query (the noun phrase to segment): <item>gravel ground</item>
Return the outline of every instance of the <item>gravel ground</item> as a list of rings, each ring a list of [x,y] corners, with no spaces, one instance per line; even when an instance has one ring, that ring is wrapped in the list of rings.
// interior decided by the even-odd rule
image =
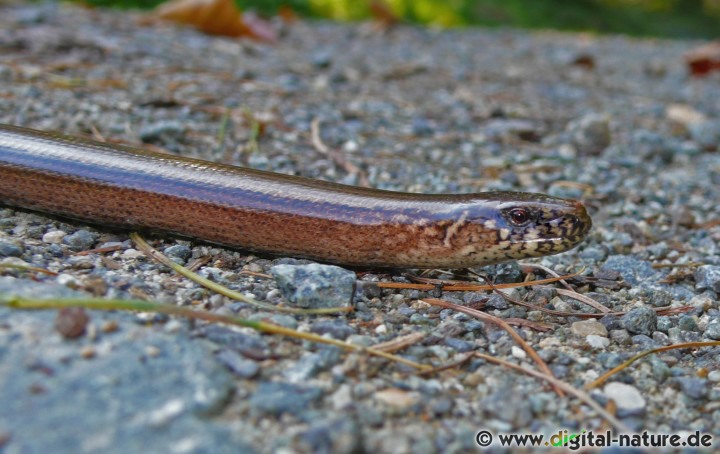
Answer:
[[[590,319],[552,315],[512,305],[496,296],[473,292],[441,294],[446,300],[473,305],[502,318],[522,318],[551,325],[550,331],[517,328],[561,380],[579,388],[638,352],[673,343],[719,339],[720,220],[720,73],[701,79],[689,77],[682,54],[699,43],[509,30],[429,30],[403,26],[383,31],[370,24],[296,23],[284,26],[277,46],[211,37],[186,29],[145,22],[137,15],[48,4],[25,7],[0,7],[0,122],[146,144],[185,155],[351,184],[367,179],[373,187],[416,192],[464,192],[514,189],[583,199],[591,209],[595,226],[587,241],[569,253],[532,261],[563,273],[585,269],[574,287],[624,315]],[[544,382],[478,359],[431,376],[418,376],[406,367],[325,346],[163,316],[92,312],[84,333],[72,324],[80,315],[0,310],[0,450],[9,453],[59,452],[127,452],[139,447],[154,452],[462,452],[474,449],[477,431],[555,434],[608,429],[592,408],[571,397],[559,398]],[[374,280],[406,281],[400,271],[361,274],[352,315],[303,317],[263,312],[216,295],[180,278],[133,249],[127,233],[74,223],[8,208],[0,210],[0,258],[7,263],[24,263],[58,272],[58,276],[3,270],[0,292],[37,296],[91,296],[147,299],[262,320],[367,346],[417,332],[425,337],[398,353],[409,359],[439,367],[477,350],[532,368],[533,364],[504,331],[470,317],[419,302],[431,292],[377,289]],[[634,431],[720,435],[720,369],[716,348],[674,350],[642,360],[591,394],[601,405],[616,401],[615,413]],[[273,279],[241,274],[242,270],[269,274],[273,265],[306,263],[289,258],[275,259],[157,235],[152,243],[181,264],[205,259],[200,274],[275,305],[286,298]],[[593,309],[559,294],[552,287],[516,290],[514,296],[557,310],[589,312]],[[323,142],[362,170],[353,174],[311,144],[312,120],[320,119]],[[485,269],[498,282],[523,280],[525,268],[510,264]],[[110,245],[120,246],[115,252],[77,256],[75,252]],[[690,305],[689,312],[658,316],[655,309]],[[297,304],[312,306],[318,301],[308,297]]]

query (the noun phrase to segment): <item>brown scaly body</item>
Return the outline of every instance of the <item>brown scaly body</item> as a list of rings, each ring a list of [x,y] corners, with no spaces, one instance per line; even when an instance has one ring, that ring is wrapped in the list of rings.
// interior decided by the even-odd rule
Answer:
[[[559,253],[574,247],[584,238],[591,226],[591,221],[582,203],[538,194],[509,192],[450,195],[422,195],[354,187],[174,156],[0,124],[0,200],[3,204],[41,211],[99,224],[123,227],[156,229],[233,247],[354,266],[377,267],[458,268]]]

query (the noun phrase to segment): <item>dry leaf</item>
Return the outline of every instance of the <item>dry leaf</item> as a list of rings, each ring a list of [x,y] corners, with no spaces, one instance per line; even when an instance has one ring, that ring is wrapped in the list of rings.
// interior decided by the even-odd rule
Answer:
[[[248,37],[263,41],[275,42],[277,38],[275,31],[267,22],[252,14],[243,14],[232,0],[170,0],[156,7],[155,13],[158,17],[180,23],[191,25],[207,34],[237,37]]]
[[[386,28],[392,27],[398,23],[400,19],[392,10],[388,4],[383,0],[372,0],[369,5],[370,13],[373,18],[381,27]]]
[[[685,58],[687,64],[692,74],[696,76],[703,76],[713,71],[720,71],[720,41],[715,41],[696,48],[686,53]]]

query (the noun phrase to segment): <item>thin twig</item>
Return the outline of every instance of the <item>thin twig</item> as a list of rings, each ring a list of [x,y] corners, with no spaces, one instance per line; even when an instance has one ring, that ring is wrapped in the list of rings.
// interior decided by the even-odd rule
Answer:
[[[634,362],[646,356],[653,354],[675,349],[720,346],[720,341],[705,341],[703,342],[692,342],[660,347],[658,348],[646,351],[634,356],[625,362],[607,372],[585,387],[587,390],[600,386],[612,376],[626,368]]]
[[[632,430],[614,416],[607,411],[601,406],[590,396],[581,390],[575,388],[551,375],[537,371],[518,365],[509,362],[502,359],[481,353],[475,351],[475,356],[486,360],[493,363],[500,364],[538,378],[542,379],[576,397],[589,406],[615,427],[618,431],[631,434]]]
[[[162,313],[170,315],[203,320],[210,322],[241,326],[270,334],[275,334],[337,346],[344,349],[367,353],[407,365],[420,370],[427,370],[431,367],[424,365],[369,347],[365,347],[306,332],[302,332],[270,323],[220,315],[213,313],[193,310],[188,308],[139,300],[112,300],[93,298],[43,299],[34,299],[15,296],[0,295],[0,304],[13,308],[24,309],[59,309],[65,307],[82,307],[95,310],[119,310]]]
[[[349,312],[353,310],[352,307],[310,309],[301,309],[280,307],[259,301],[227,288],[201,276],[174,262],[152,247],[137,233],[133,232],[130,236],[140,250],[159,262],[169,267],[176,272],[215,292],[236,300],[241,301],[266,310],[297,314],[323,314],[343,312]]]
[[[328,147],[322,140],[320,132],[320,120],[316,118],[311,121],[311,142],[315,149],[321,153],[327,156],[337,165],[350,174],[358,177],[358,186],[370,187],[369,181],[365,172],[346,158],[342,153]]]
[[[455,310],[488,322],[495,324],[508,333],[527,353],[545,373],[552,376],[552,371],[532,347],[506,322],[502,319],[487,313],[466,307],[457,305],[441,299],[431,298],[421,300],[429,304]],[[564,394],[560,388],[555,387],[556,393],[562,397]]]
[[[389,341],[373,345],[374,349],[387,352],[394,352],[415,344],[419,342],[426,337],[426,333],[418,332],[413,333],[393,339]]]
[[[591,298],[585,295],[579,293],[574,290],[556,289],[556,292],[560,295],[568,297],[584,303],[596,309],[605,314],[609,313],[612,311],[605,306]]]

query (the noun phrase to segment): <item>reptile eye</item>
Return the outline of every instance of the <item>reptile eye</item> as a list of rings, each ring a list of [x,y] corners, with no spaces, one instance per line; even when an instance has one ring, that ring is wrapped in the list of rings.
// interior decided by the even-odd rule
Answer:
[[[528,223],[531,219],[531,215],[529,211],[525,209],[521,208],[515,208],[508,211],[507,215],[510,222],[516,226],[520,227]]]

